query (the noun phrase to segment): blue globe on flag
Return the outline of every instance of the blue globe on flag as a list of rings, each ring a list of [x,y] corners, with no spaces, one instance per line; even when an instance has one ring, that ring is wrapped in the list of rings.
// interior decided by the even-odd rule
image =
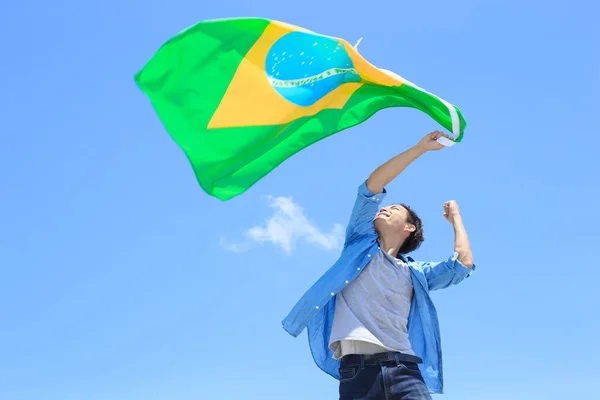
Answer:
[[[343,45],[336,39],[304,32],[291,32],[280,38],[271,48],[267,56],[265,68],[269,82],[276,91],[287,100],[298,106],[310,106],[343,84],[350,82],[360,82],[361,78],[356,72],[351,59]]]

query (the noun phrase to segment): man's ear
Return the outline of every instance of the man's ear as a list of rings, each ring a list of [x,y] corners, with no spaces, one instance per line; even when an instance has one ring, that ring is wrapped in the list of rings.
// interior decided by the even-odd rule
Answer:
[[[414,232],[416,230],[416,226],[412,224],[406,224],[405,227],[405,231],[412,232]]]

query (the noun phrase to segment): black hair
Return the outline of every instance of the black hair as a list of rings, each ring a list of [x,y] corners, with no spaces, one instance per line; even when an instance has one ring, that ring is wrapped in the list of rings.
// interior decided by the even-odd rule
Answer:
[[[407,210],[407,222],[415,226],[415,229],[406,239],[399,250],[399,254],[407,254],[412,252],[419,248],[423,241],[425,240],[423,232],[423,225],[421,220],[415,212],[408,206],[404,204],[399,204]]]

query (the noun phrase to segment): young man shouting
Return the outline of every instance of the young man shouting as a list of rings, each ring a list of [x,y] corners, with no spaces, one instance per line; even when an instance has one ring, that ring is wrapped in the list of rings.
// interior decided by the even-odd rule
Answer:
[[[467,234],[456,201],[449,201],[444,204],[444,216],[454,227],[454,251],[448,259],[438,262],[418,262],[406,255],[418,248],[424,239],[421,220],[409,206],[402,204],[379,207],[386,194],[385,187],[411,163],[426,152],[440,150],[443,146],[437,142],[443,133],[436,131],[425,136],[417,145],[391,159],[376,169],[358,189],[358,194],[346,232],[344,248],[339,259],[304,295],[283,322],[284,329],[296,337],[307,326],[311,352],[316,363],[322,370],[339,380],[340,400],[431,400],[430,393],[443,393],[442,358],[438,320],[429,292],[459,283],[471,274],[475,267]]]

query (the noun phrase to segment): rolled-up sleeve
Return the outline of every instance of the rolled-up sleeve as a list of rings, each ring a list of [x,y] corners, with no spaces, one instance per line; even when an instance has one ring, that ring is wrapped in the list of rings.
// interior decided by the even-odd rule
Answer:
[[[474,271],[477,265],[474,265],[470,268],[466,267],[458,258],[458,253],[454,252],[451,257],[443,261],[437,262],[426,262],[421,265],[426,278],[430,290],[436,290],[446,288],[459,283],[466,278],[470,276]]]
[[[346,244],[362,236],[372,234],[376,234],[374,229],[373,222],[375,216],[380,208],[381,203],[388,192],[384,189],[382,193],[376,194],[372,193],[367,187],[365,180],[358,188],[357,196],[346,231]]]

